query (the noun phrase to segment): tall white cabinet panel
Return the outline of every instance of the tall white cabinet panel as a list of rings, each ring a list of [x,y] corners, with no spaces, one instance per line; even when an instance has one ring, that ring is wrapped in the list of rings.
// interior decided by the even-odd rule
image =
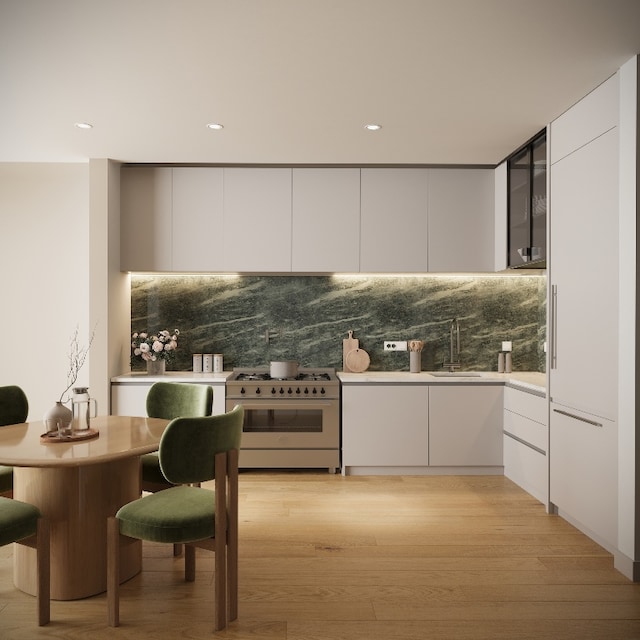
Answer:
[[[359,385],[344,385],[342,391],[343,451],[342,462],[344,467],[388,467],[428,466],[428,388],[423,385],[387,385],[383,384]]]
[[[503,466],[503,386],[471,385],[457,385],[434,385],[429,388],[429,465],[434,466]]]
[[[427,244],[428,169],[362,168],[361,173],[361,227],[360,272],[424,272],[428,271]]]
[[[609,419],[615,419],[617,409],[618,271],[616,258],[618,249],[618,142],[617,129],[613,129],[553,165],[551,169],[551,258],[552,326],[550,384],[550,398],[556,403],[584,410]],[[596,369],[602,375],[593,375]]]
[[[549,489],[550,501],[559,511],[588,533],[594,533],[603,545],[617,546],[618,463],[617,406],[618,339],[618,301],[619,157],[617,91],[618,82],[615,78],[602,85],[551,125],[552,162],[550,177],[550,234],[551,248],[549,266],[551,298],[549,392],[551,410],[549,416]]]
[[[360,170],[356,168],[293,168],[292,271],[303,272],[359,272],[360,230]]]
[[[224,268],[222,252],[223,242],[223,172],[222,168],[202,167],[173,167],[172,233],[173,241],[172,247],[174,271],[219,271]]]
[[[291,272],[291,226],[292,170],[288,168],[224,168],[224,266],[226,271],[263,272]]]
[[[136,167],[124,167],[121,171],[121,271],[172,271],[172,168]]]
[[[494,170],[470,169],[429,169],[428,217],[428,271],[433,272],[493,272],[495,264],[494,249],[494,202],[495,180]]]

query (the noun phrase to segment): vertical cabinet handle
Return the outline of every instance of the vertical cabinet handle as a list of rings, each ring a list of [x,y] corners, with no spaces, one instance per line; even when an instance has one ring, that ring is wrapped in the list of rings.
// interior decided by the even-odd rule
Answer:
[[[557,285],[552,285],[551,292],[550,307],[551,305],[550,314],[550,351],[551,355],[550,362],[551,369],[557,369],[557,300],[558,292]]]

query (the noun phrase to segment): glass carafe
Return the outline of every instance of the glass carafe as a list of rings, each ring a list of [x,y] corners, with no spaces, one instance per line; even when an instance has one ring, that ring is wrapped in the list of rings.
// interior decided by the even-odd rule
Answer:
[[[90,428],[90,421],[92,417],[96,417],[97,413],[97,400],[89,397],[89,391],[87,387],[78,387],[73,389],[72,402],[72,433],[82,433]],[[92,404],[93,406],[93,415],[92,412]]]

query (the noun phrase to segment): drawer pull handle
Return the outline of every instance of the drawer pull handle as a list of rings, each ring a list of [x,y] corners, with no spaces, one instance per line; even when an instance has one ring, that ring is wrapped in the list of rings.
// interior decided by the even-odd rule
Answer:
[[[589,424],[598,427],[603,427],[603,424],[571,413],[569,412],[557,409],[553,409],[553,411],[560,414]]]

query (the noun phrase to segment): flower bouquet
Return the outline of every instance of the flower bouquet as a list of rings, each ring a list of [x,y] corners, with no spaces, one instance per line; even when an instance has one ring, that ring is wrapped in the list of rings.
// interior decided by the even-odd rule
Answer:
[[[179,330],[176,328],[172,334],[167,330],[160,331],[156,334],[151,334],[147,332],[134,332],[132,335],[132,361],[154,362],[160,360],[169,361],[172,357],[178,345]]]

